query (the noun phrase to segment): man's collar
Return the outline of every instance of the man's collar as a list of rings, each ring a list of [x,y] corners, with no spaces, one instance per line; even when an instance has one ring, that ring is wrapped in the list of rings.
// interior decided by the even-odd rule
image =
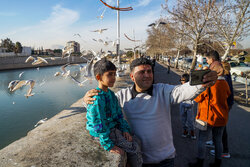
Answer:
[[[138,94],[142,93],[146,93],[151,96],[153,95],[153,85],[151,85],[151,86],[148,90],[141,92],[137,92],[135,88],[135,83],[132,88],[132,92],[131,90],[132,95],[132,99],[134,99],[137,95]]]

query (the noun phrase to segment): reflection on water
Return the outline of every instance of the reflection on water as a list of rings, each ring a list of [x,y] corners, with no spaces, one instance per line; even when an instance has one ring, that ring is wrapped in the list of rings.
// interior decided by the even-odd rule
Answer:
[[[4,71],[0,71],[0,149],[11,143],[16,140],[26,135],[28,131],[34,128],[34,125],[40,120],[44,118],[50,118],[69,106],[83,96],[87,90],[97,87],[97,83],[94,79],[91,84],[91,82],[85,82],[86,86],[80,87],[69,78],[64,79],[60,76],[55,77],[54,74],[58,71],[60,71],[60,65],[55,67],[44,67],[37,70],[36,68],[32,69],[27,69]],[[30,86],[25,86],[18,90],[14,92],[10,92],[8,89],[8,85],[10,81],[15,80],[26,80],[31,79],[37,81],[32,92],[36,94],[35,95],[26,99],[24,95]],[[82,80],[79,70],[80,69],[76,66],[66,68],[71,71],[72,75],[76,76],[80,80]],[[24,72],[20,79],[19,77],[19,73]]]

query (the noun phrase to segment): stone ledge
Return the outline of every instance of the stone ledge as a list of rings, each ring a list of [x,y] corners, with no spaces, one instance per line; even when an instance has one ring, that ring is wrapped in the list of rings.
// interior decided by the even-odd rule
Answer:
[[[64,110],[47,121],[43,124],[32,130],[24,137],[14,142],[1,150],[0,151],[0,167],[31,167],[48,166],[52,167],[61,166],[78,166],[91,167],[95,166],[106,167],[110,167],[125,166],[125,157],[105,151],[98,143],[92,140],[85,128],[86,118],[85,120],[86,110],[82,106],[82,99],[80,99],[69,108]]]

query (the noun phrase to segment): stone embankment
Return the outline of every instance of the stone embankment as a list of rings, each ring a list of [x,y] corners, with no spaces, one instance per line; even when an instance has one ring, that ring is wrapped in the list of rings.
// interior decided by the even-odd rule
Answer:
[[[86,60],[82,58],[74,56],[71,56],[68,58],[55,57],[54,59],[49,58],[45,58],[48,63],[49,64],[44,63],[37,65],[34,66],[31,64],[32,62],[25,63],[25,60],[30,56],[1,56],[0,59],[0,70],[18,69],[23,68],[31,68],[38,67],[51,66],[62,65],[68,63],[86,63]],[[35,55],[34,57],[36,57]]]
[[[32,130],[24,137],[14,142],[1,150],[0,151],[0,167],[40,167],[42,166],[57,167],[63,166],[64,167],[74,166],[83,167],[112,167],[125,166],[126,157],[105,151],[97,142],[92,140],[85,128],[86,120],[86,111],[82,104],[82,99],[80,99],[70,107],[64,110],[47,121],[43,124]],[[118,78],[113,91],[116,91],[121,88],[131,85],[131,82],[128,76]]]

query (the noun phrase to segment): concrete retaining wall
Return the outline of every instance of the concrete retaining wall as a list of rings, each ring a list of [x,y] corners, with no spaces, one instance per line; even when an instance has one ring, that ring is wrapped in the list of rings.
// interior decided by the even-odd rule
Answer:
[[[25,68],[30,68],[46,66],[51,66],[62,65],[68,63],[86,63],[86,60],[82,58],[78,57],[72,56],[68,58],[55,57],[55,60],[51,60],[51,58],[45,58],[48,62],[48,64],[45,63],[33,66],[32,63],[32,62],[25,63],[25,60],[30,56],[1,56],[0,59],[0,70],[16,69]],[[36,57],[35,55],[34,57]]]

